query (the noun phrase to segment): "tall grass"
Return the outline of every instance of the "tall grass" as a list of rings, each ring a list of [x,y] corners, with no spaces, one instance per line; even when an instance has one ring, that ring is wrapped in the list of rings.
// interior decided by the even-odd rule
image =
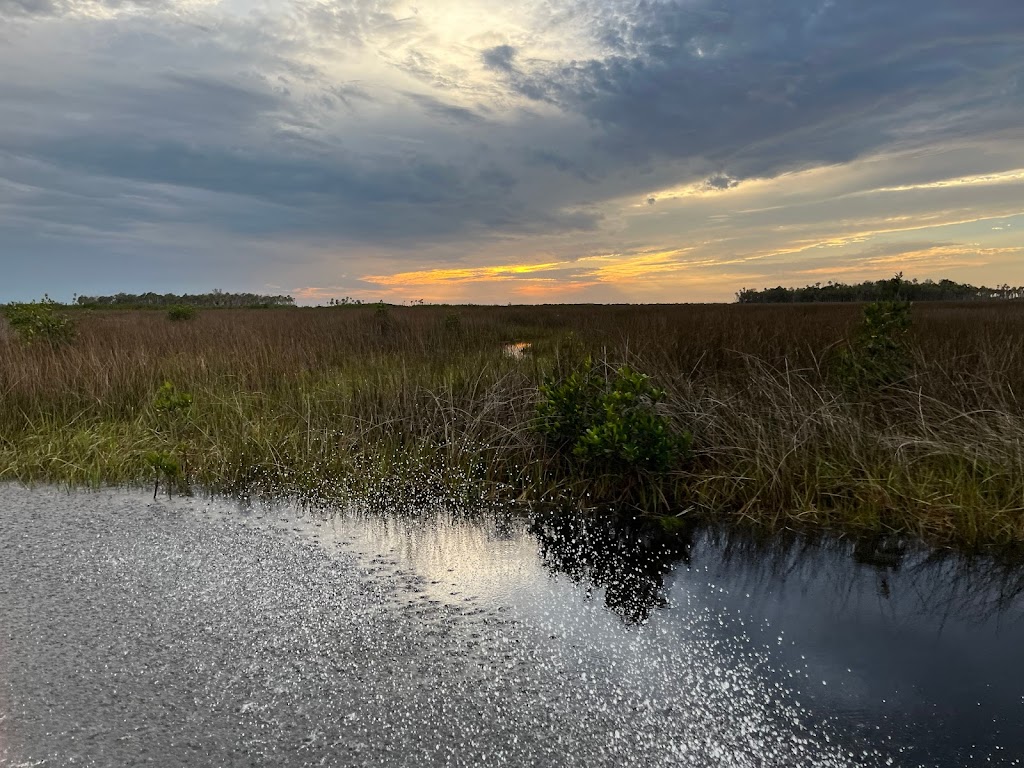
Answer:
[[[70,346],[25,345],[0,328],[0,478],[95,485],[153,483],[150,453],[165,452],[180,461],[185,481],[216,492],[340,497],[381,491],[415,498],[436,493],[475,498],[584,503],[614,496],[615,478],[581,478],[562,472],[534,428],[538,387],[546,375],[568,370],[586,356],[645,372],[668,393],[662,411],[694,436],[694,458],[666,475],[653,478],[640,503],[645,510],[671,514],[711,514],[783,527],[812,525],[918,534],[935,541],[975,545],[1024,541],[1024,411],[1016,393],[1024,391],[1024,304],[916,304],[911,337],[914,373],[898,384],[854,393],[836,383],[831,371],[839,348],[858,320],[860,308],[850,305],[742,306],[359,307],[208,311],[185,323],[170,322],[165,313],[138,311],[75,311],[78,335]],[[180,414],[159,409],[153,398],[167,380],[194,399]],[[531,353],[519,359],[503,353],[503,344],[532,341]]]

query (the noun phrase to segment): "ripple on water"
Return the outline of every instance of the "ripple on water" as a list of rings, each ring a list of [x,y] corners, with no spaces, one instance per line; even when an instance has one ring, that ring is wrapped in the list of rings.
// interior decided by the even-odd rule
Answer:
[[[241,511],[231,503],[178,499],[154,502],[141,493],[74,494],[1,486],[0,491],[0,626],[0,761],[10,764],[121,765],[157,762],[194,765],[509,766],[844,766],[885,764],[888,757],[878,745],[835,726],[804,694],[806,671],[786,666],[737,610],[709,597],[711,591],[666,582],[673,608],[631,625],[605,607],[607,587],[588,583],[544,568],[537,544],[522,521],[460,522],[304,515],[285,509]]]

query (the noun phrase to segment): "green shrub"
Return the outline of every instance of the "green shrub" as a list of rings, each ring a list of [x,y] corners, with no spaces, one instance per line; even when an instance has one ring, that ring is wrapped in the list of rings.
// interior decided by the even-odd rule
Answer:
[[[837,374],[842,384],[853,389],[876,388],[894,384],[907,378],[912,371],[912,361],[907,340],[911,319],[911,302],[894,300],[870,303],[864,307],[862,320],[846,347],[841,349],[837,366]]]
[[[691,435],[676,429],[665,415],[659,412],[657,406],[665,397],[664,391],[655,387],[645,375],[622,366],[611,379],[603,377],[590,364],[560,380],[546,383],[541,388],[541,400],[538,406],[539,428],[554,449],[566,458],[570,457],[582,466],[613,474],[628,474],[640,471],[662,472],[672,468],[690,451]]]
[[[392,315],[390,306],[381,301],[374,305],[374,309],[372,317],[372,326],[378,334],[385,336],[389,335],[394,329],[394,319]]]
[[[560,380],[549,381],[540,386],[541,399],[537,407],[540,431],[557,451],[572,453],[576,445],[589,428],[597,422],[601,407],[603,382],[588,359],[584,367],[571,373]]]
[[[193,320],[197,315],[197,311],[194,306],[186,305],[174,305],[168,308],[167,315],[169,320],[177,322]]]
[[[444,318],[444,325],[445,333],[450,336],[461,337],[463,330],[463,326],[462,321],[458,314],[451,312],[447,312]]]
[[[664,399],[665,393],[651,384],[647,376],[623,367],[617,373],[610,390],[602,395],[601,408],[594,423],[580,436],[573,449],[575,455],[589,462],[624,471],[637,468],[656,471],[664,471],[670,468],[689,447],[690,439],[688,435],[677,433],[668,419],[656,411],[656,405]]]
[[[178,391],[174,384],[169,381],[165,381],[163,385],[158,389],[153,401],[153,406],[158,412],[167,414],[184,411],[188,410],[192,404],[193,398],[191,394]]]
[[[180,463],[173,455],[166,451],[151,451],[146,453],[145,458],[146,463],[154,472],[158,478],[164,478],[173,479],[178,477],[181,473]]]
[[[57,303],[44,294],[43,300],[37,302],[10,304],[3,308],[3,313],[11,327],[23,342],[30,344],[45,343],[55,347],[73,340],[75,333],[74,325],[70,318],[56,311]]]
[[[168,449],[147,453],[145,459],[154,473],[154,499],[161,481],[165,481],[169,496],[174,485],[187,492],[182,461],[178,458],[188,455],[189,450],[189,441],[179,439],[175,446],[175,438],[181,438],[183,432],[187,432],[189,427],[188,421],[184,416],[192,406],[193,398],[191,394],[179,391],[172,382],[166,380],[157,391],[153,399],[153,406],[159,415],[158,424],[153,430],[153,435],[166,445]]]
[[[145,456],[145,462],[153,472],[154,478],[154,499],[156,498],[160,482],[164,481],[169,496],[171,495],[172,489],[175,485],[180,485],[183,480],[183,474],[180,462],[169,451],[150,451]]]

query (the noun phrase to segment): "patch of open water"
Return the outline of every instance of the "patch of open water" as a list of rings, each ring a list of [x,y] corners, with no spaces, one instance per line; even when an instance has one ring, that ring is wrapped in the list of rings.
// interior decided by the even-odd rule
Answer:
[[[136,492],[73,493],[0,486],[0,697],[0,761],[13,765],[114,765],[185,760],[191,765],[403,765],[928,766],[1019,765],[1024,754],[1024,676],[1018,657],[1024,644],[1024,571],[1014,566],[931,553],[902,542],[795,538],[762,540],[698,529],[671,534],[641,521],[505,514],[368,514],[358,509],[320,511],[187,499],[153,501]]]
[[[1024,566],[980,557],[970,559],[897,540],[856,541],[832,537],[775,536],[758,540],[747,535],[704,529],[668,534],[652,523],[606,518],[582,519],[550,515],[532,523],[515,516],[468,519],[435,514],[420,518],[367,516],[351,511],[347,515],[306,518],[316,536],[370,552],[387,551],[428,579],[425,591],[442,600],[470,599],[501,606],[550,636],[614,659],[616,668],[631,670],[665,701],[681,696],[684,659],[701,658],[700,675],[751,674],[737,685],[760,685],[799,710],[800,719],[850,747],[878,754],[903,766],[1020,765],[1024,760],[1024,669],[1019,656],[1024,644]]]

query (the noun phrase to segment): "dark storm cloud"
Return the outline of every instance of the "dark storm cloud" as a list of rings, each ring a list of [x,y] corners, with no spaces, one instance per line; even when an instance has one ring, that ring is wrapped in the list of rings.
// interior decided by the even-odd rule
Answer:
[[[594,177],[578,162],[554,151],[543,149],[531,149],[526,152],[525,160],[528,164],[543,167],[551,167],[563,173],[568,174],[588,183],[595,181]]]
[[[350,109],[354,109],[356,104],[361,102],[365,103],[374,101],[373,96],[363,87],[356,83],[347,83],[338,85],[330,85],[326,86],[324,95],[329,106],[332,98],[336,99]]]
[[[955,0],[864,1],[754,0],[716,0],[712,2],[654,2],[612,3],[595,24],[595,38],[612,51],[607,58],[562,62],[508,75],[510,84],[526,97],[552,103],[585,116],[602,130],[606,152],[624,158],[651,157],[702,158],[741,177],[767,175],[823,163],[839,163],[910,139],[905,135],[934,122],[928,140],[983,133],[1019,125],[1024,87],[1024,4],[1013,0],[986,0],[970,4]]]
[[[516,177],[493,164],[479,169],[440,162],[421,155],[387,158],[267,155],[263,152],[192,146],[177,142],[154,142],[131,136],[80,136],[70,140],[37,143],[34,152],[35,168],[67,169],[84,178],[126,181],[251,201],[261,226],[311,234],[329,232],[383,243],[462,234],[492,228],[513,232],[534,232],[554,228],[591,228],[594,224],[593,216],[532,210],[506,193],[518,184]],[[240,232],[253,231],[245,215],[228,215],[218,210],[217,221]],[[60,184],[53,173],[46,184]],[[202,217],[201,206],[188,212]]]
[[[160,89],[159,109],[165,114],[176,115],[189,121],[200,119],[212,114],[235,119],[271,110],[282,106],[281,95],[268,90],[262,82],[256,87],[229,82],[221,78],[197,74],[173,72],[165,73],[162,78],[168,86]]]
[[[716,174],[705,180],[704,184],[706,188],[716,190],[722,190],[734,188],[739,185],[739,181],[723,174]]]

